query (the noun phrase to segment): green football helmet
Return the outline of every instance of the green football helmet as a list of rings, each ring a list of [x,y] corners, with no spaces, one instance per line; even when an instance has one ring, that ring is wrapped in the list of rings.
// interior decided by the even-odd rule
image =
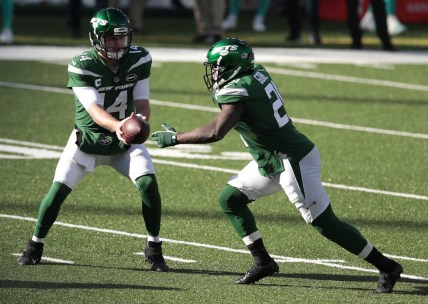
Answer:
[[[122,58],[128,51],[131,43],[133,30],[131,29],[128,17],[120,10],[109,6],[108,8],[102,9],[96,12],[90,22],[89,38],[94,48],[104,56],[111,59],[118,60]],[[105,41],[105,36],[126,36],[123,46],[114,48],[107,49]]]
[[[209,91],[219,88],[226,83],[233,79],[237,76],[252,70],[254,66],[254,54],[250,45],[244,41],[236,38],[227,38],[219,41],[212,46],[208,52],[204,64],[206,68],[206,73],[204,77],[204,80]]]

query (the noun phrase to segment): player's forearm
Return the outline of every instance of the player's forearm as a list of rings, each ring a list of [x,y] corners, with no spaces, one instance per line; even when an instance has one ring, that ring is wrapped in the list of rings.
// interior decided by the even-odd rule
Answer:
[[[177,133],[177,144],[197,144],[210,143],[219,141],[223,138],[216,129],[209,125],[203,126],[195,129],[189,132]]]
[[[112,132],[116,132],[117,128],[120,123],[120,121],[115,118],[108,113],[103,109],[97,105],[94,105],[89,108],[89,113],[96,124]]]
[[[140,114],[146,118],[144,119],[148,122],[150,118],[151,109],[150,108],[149,100],[141,99],[143,100],[138,100],[134,101],[135,106],[136,114]]]

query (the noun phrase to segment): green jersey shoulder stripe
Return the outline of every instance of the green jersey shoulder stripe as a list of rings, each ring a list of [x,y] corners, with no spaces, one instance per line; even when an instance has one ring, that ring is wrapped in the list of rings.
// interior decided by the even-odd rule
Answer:
[[[134,64],[128,69],[128,72],[135,68],[140,66],[148,62],[152,61],[152,58],[149,52],[146,56],[142,57]]]
[[[103,77],[103,76],[90,71],[78,68],[71,65],[68,65],[68,72],[75,73],[80,75],[84,75],[98,77]]]
[[[247,89],[243,88],[232,88],[224,87],[218,91],[216,95],[218,96],[229,95],[245,96],[249,96]]]

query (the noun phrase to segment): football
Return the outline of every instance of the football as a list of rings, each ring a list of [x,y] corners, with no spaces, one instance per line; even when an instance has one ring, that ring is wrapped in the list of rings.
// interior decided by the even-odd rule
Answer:
[[[121,127],[122,132],[122,136],[128,144],[140,144],[145,142],[148,138],[150,134],[150,125],[144,120],[137,116],[133,116],[126,121]]]

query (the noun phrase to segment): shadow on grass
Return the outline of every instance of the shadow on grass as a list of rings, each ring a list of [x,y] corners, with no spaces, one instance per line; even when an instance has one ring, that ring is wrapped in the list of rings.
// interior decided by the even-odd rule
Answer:
[[[255,285],[268,287],[272,286],[283,287],[329,289],[340,289],[362,291],[368,291],[373,290],[373,294],[379,294],[374,291],[377,283],[377,276],[365,276],[347,275],[325,274],[318,273],[308,274],[294,274],[280,273],[273,276],[275,277],[287,279],[300,280],[323,281],[357,282],[373,282],[373,289],[337,286],[338,287],[326,286],[324,287],[317,283],[316,285],[307,285],[296,283],[296,281],[292,281],[294,285],[286,284],[270,284],[258,283]],[[393,294],[412,295],[419,295],[423,296],[428,295],[428,282],[422,281],[415,282],[415,280],[401,278],[395,286]],[[414,285],[414,290],[400,290],[400,283],[405,283]],[[383,296],[380,293],[379,296]]]
[[[255,286],[268,287],[272,286],[281,287],[331,289],[341,289],[361,291],[367,291],[374,290],[377,280],[377,275],[351,275],[335,274],[313,273],[297,274],[299,273],[278,273],[272,277],[278,279],[276,284],[259,282],[250,286]],[[183,290],[179,288],[138,285],[133,284],[91,283],[69,283],[47,282],[22,281],[14,280],[0,280],[0,285],[4,288],[26,288],[49,289],[62,289],[66,288],[75,289],[131,289],[154,290],[176,291]],[[428,295],[428,282],[405,278],[401,278],[395,287],[394,294],[411,295],[419,295],[424,296]],[[234,284],[234,280],[245,273],[242,272],[219,271],[200,269],[171,268],[169,274],[175,273],[180,274],[220,276],[230,277],[230,284]],[[373,282],[373,289],[337,286],[338,287],[326,286],[320,286],[320,281],[333,281],[349,283],[352,282],[358,283]],[[60,264],[65,266],[76,267],[102,269],[108,269],[143,272],[152,272],[147,268],[131,268],[107,266],[76,264]],[[400,283],[412,284],[415,290],[400,290]],[[54,265],[58,265],[58,263],[42,262],[36,267]],[[304,280],[316,282],[314,285],[304,284],[300,281],[295,280]]]
[[[125,284],[103,283],[85,283],[69,282],[65,283],[61,282],[53,282],[45,281],[47,282],[31,281],[7,280],[0,280],[0,286],[3,288],[18,288],[41,289],[125,289],[148,290],[152,290],[175,291],[182,289],[166,287],[152,286],[130,284]]]

